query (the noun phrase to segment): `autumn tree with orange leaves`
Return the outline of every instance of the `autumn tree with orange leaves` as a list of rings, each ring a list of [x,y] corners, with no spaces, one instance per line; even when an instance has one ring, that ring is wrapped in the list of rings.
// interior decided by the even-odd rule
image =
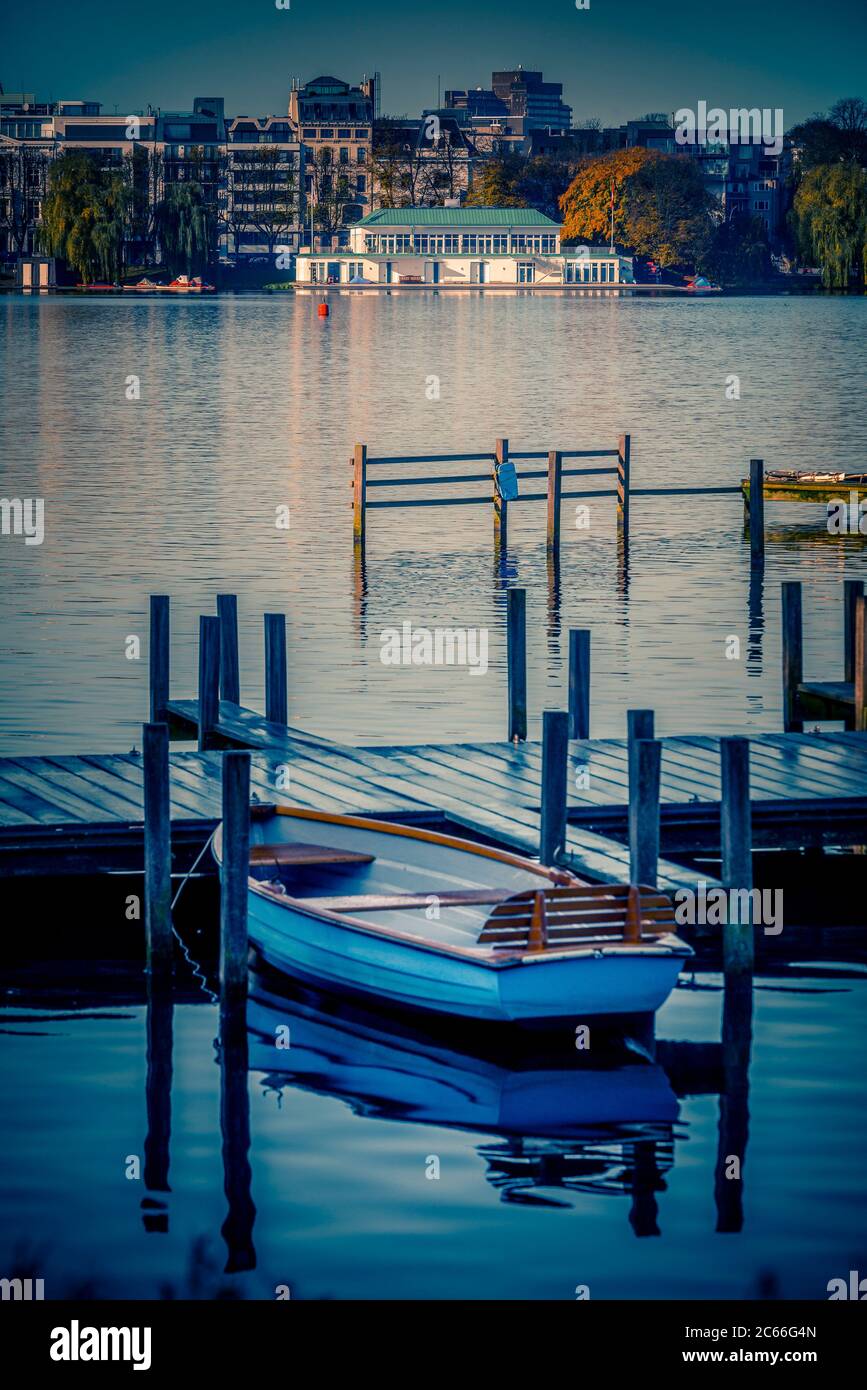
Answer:
[[[638,146],[587,159],[559,202],[563,216],[562,240],[600,245],[608,243],[613,182],[615,242],[636,255],[652,257],[661,267],[692,267],[702,258],[718,219],[718,205],[705,188],[697,162],[687,155],[667,155]]]

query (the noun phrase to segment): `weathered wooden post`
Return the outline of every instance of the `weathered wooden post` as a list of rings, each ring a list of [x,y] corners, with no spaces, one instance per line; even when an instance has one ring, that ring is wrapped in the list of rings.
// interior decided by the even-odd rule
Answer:
[[[540,838],[539,860],[544,865],[554,865],[565,848],[567,824],[568,736],[568,715],[565,711],[547,710],[543,712]]]
[[[855,676],[855,651],[856,607],[858,598],[864,593],[864,581],[848,580],[844,582],[844,680],[848,682],[854,682]]]
[[[219,594],[217,598],[218,615],[220,622],[220,695],[222,699],[240,705],[240,681],[237,598],[235,594]]]
[[[143,726],[144,835],[145,911],[147,970],[154,978],[164,979],[171,973],[173,957],[171,914],[171,843],[170,820],[169,734],[167,724],[152,722]]]
[[[507,439],[496,439],[495,448],[495,464],[493,472],[493,497],[495,549],[504,550],[507,544],[508,522],[508,503],[500,495],[497,485],[496,474],[499,466],[508,461],[509,448]]]
[[[854,625],[855,629],[854,640],[854,680],[853,684],[854,702],[854,726],[856,731],[867,732],[867,598],[860,596],[856,599]]]
[[[223,755],[222,778],[222,838],[223,860],[221,872],[220,955],[220,976],[221,1006],[225,1009],[245,999],[247,988],[247,962],[248,946],[247,901],[250,848],[250,780],[251,754],[245,751],[229,751]]]
[[[628,544],[629,537],[630,505],[630,469],[631,437],[628,433],[618,438],[617,485],[617,517],[618,527],[623,537],[624,543]]]
[[[219,719],[220,637],[220,621],[217,617],[201,616],[199,631],[198,707],[198,747],[201,752],[215,746],[214,731]]]
[[[170,667],[170,598],[166,595],[151,595],[149,602],[149,659],[150,719],[154,724],[166,720],[169,697]]]
[[[632,768],[635,744],[640,739],[652,740],[655,736],[654,721],[654,711],[650,709],[635,709],[627,711],[627,761],[628,783],[631,788],[633,773]]]
[[[562,455],[555,450],[548,453],[547,500],[547,546],[549,551],[553,551],[555,555],[559,555],[561,518],[562,468]]]
[[[749,527],[750,537],[751,566],[756,567],[761,566],[764,562],[764,478],[763,459],[750,459]]]
[[[800,707],[798,689],[803,679],[802,589],[800,581],[785,581],[781,586],[782,620],[782,651],[784,731],[802,732],[803,722],[800,716]]]
[[[634,885],[656,887],[657,881],[660,835],[660,790],[661,744],[657,739],[638,738],[634,743],[630,767],[629,814],[630,882]]]
[[[575,739],[588,739],[590,735],[590,710],[591,632],[586,629],[569,629],[568,709],[569,713],[569,737]]]
[[[280,613],[264,614],[265,632],[265,676],[266,720],[284,725],[288,724],[288,681],[285,614]]]
[[[366,523],[365,515],[366,501],[367,446],[363,444],[357,443],[354,447],[353,468],[353,539],[355,544],[363,545],[365,541]]]
[[[526,593],[524,589],[510,588],[507,592],[507,656],[508,678],[508,740],[514,742],[525,741],[527,736]]]
[[[742,921],[743,911],[728,909],[723,935],[723,957],[726,977],[752,973],[754,963],[754,935],[752,903],[749,893],[753,886],[751,816],[749,776],[749,739],[741,737],[725,737],[720,740],[721,774],[721,834],[722,880],[725,890],[747,890],[746,922]],[[729,891],[729,904],[735,900]],[[744,901],[739,894],[738,903]]]

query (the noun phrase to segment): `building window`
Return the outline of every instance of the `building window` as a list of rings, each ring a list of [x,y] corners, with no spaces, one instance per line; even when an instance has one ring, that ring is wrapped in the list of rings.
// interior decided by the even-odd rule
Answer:
[[[358,193],[362,193],[366,191],[366,176],[358,175],[356,181]]]
[[[350,129],[345,129],[339,128],[337,134],[337,138],[343,140],[347,140],[352,138]]]
[[[320,128],[319,135],[319,139],[332,139],[334,133],[332,128]]]
[[[364,148],[359,148],[356,152],[356,159],[358,164],[364,165],[366,162],[366,152]]]
[[[366,129],[355,129],[355,140],[364,140],[368,139],[369,135],[369,131]]]
[[[316,128],[303,128],[303,139],[316,139]]]
[[[348,165],[349,161],[349,151],[348,147],[341,147],[339,153],[339,161],[341,165]]]

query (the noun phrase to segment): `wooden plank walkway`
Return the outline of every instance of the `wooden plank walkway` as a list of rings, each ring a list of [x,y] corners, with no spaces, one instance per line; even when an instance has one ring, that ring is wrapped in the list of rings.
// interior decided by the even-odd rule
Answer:
[[[541,746],[535,743],[480,743],[351,747],[268,721],[237,705],[222,701],[214,731],[222,744],[252,749],[252,792],[261,801],[282,800],[308,808],[421,821],[443,820],[533,856],[539,850]],[[0,873],[29,872],[69,872],[78,855],[82,872],[112,839],[125,849],[127,860],[140,854],[143,809],[142,762],[140,755],[92,755],[0,758]],[[867,827],[867,734],[761,734],[749,740],[756,845],[784,843],[783,820],[798,843],[812,843],[803,828],[807,822],[825,827],[829,840],[845,826]],[[569,820],[565,860],[577,872],[598,882],[627,880],[630,854],[623,840],[628,803],[628,751],[625,739],[572,740],[569,751]],[[662,739],[661,825],[677,827],[676,840],[694,848],[718,842],[720,785],[718,737],[691,735]],[[171,754],[171,815],[176,838],[200,844],[220,818],[220,753],[179,751]],[[712,878],[663,859],[659,866],[659,886],[670,890]],[[197,701],[172,701],[168,710],[175,728],[188,735],[196,729]],[[764,818],[772,828],[763,841],[761,828]]]

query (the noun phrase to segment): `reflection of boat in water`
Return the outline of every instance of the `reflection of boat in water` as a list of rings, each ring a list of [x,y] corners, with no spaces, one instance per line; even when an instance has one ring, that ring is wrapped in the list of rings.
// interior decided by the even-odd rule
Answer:
[[[645,1137],[648,1125],[668,1132],[678,1113],[678,1102],[664,1070],[623,1048],[603,1058],[576,1051],[568,1034],[548,1043],[548,1051],[516,1049],[509,1056],[501,1042],[497,1055],[478,1038],[471,1053],[452,1035],[432,1033],[295,988],[291,995],[269,994],[261,981],[255,980],[248,1006],[249,1062],[251,1069],[264,1073],[270,1090],[295,1085],[345,1100],[357,1114],[503,1135],[542,1138],[605,1137],[611,1126],[625,1127],[635,1137]]]
[[[515,854],[421,828],[280,805],[250,827],[249,932],[251,942],[272,967],[324,989],[349,991],[382,1005],[493,1023],[549,1026],[555,1019],[610,1018],[652,1014],[664,1003],[690,950],[676,935],[671,899],[653,889],[626,884],[588,885],[562,870],[547,868]],[[213,853],[222,866],[222,826],[214,836]]]
[[[640,1137],[615,1130],[609,1134],[577,1142],[511,1140],[480,1145],[478,1151],[488,1164],[487,1181],[500,1192],[503,1201],[514,1204],[565,1206],[569,1203],[559,1198],[539,1195],[539,1189],[561,1189],[565,1192],[652,1197],[653,1192],[664,1190],[664,1175],[674,1163],[674,1141],[670,1132],[650,1134]]]

